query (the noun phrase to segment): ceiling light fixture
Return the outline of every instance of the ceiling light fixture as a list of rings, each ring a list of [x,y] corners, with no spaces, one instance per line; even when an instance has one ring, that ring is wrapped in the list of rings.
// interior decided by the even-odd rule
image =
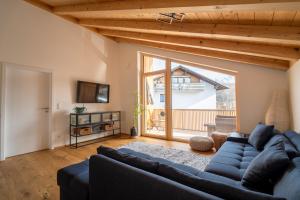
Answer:
[[[185,15],[184,13],[159,13],[159,15],[156,20],[162,22],[170,24],[172,24],[174,20],[175,21],[182,22]]]

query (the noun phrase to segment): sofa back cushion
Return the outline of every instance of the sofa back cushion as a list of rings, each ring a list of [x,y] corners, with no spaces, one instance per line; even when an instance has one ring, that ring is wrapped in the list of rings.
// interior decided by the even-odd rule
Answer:
[[[265,147],[264,146],[273,135],[273,131],[274,127],[273,125],[270,126],[262,124],[257,124],[257,125],[253,131],[251,133],[248,139],[249,144],[250,144],[256,148],[257,150],[261,150]]]
[[[282,141],[284,145],[284,148],[290,159],[291,159],[297,156],[299,153],[294,144],[283,134],[278,134],[274,136],[265,144],[264,149],[266,149],[273,145],[279,141]]]
[[[294,146],[297,150],[299,153],[300,151],[300,134],[297,133],[293,131],[288,131],[283,134]]]
[[[284,149],[283,141],[279,141],[263,151],[252,160],[245,173],[241,181],[243,186],[259,191],[266,192],[271,192],[273,187],[273,183],[276,178],[280,177],[281,174],[283,174],[290,161],[289,158]]]
[[[159,163],[151,160],[146,159],[120,152],[114,149],[108,147],[100,146],[97,150],[98,154],[101,154],[108,157],[118,161],[143,170],[154,173],[157,173]]]
[[[223,199],[238,200],[247,198],[247,200],[278,200],[284,198],[278,198],[271,195],[266,194],[248,190],[241,187],[232,186],[232,185],[219,181],[206,179],[207,178],[202,178],[180,170],[164,164],[159,164],[158,174],[162,176],[175,181],[193,188],[219,197]],[[202,172],[205,173],[207,172]]]
[[[106,156],[100,154],[91,156],[90,161],[89,173],[90,179],[90,196],[89,200],[156,200],[165,199],[188,200],[221,200],[220,198],[192,188],[168,179],[146,171],[115,160]]]
[[[298,157],[293,159],[288,168],[283,175],[278,181],[275,185],[274,188],[273,192],[274,196],[279,197],[284,197],[288,200],[299,200],[300,198],[300,157]]]

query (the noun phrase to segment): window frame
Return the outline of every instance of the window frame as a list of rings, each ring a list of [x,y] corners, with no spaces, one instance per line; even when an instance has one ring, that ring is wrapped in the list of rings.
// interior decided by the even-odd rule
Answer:
[[[195,67],[225,74],[235,76],[236,111],[236,117],[237,121],[236,126],[237,131],[240,131],[240,113],[239,92],[238,94],[239,88],[239,75],[237,71],[230,70],[217,67],[205,64],[201,64],[193,62],[167,57],[162,56],[144,52],[138,52],[140,59],[140,79],[141,91],[140,89],[141,97],[141,102],[144,102],[144,78],[148,76],[159,74],[165,74],[165,104],[166,122],[165,127],[166,125],[166,137],[155,136],[146,134],[144,132],[144,121],[145,117],[143,113],[141,116],[141,130],[141,134],[145,136],[153,137],[176,141],[187,142],[186,140],[178,139],[179,138],[174,139],[172,132],[172,106],[171,102],[172,94],[172,83],[171,63],[174,62],[179,64],[188,65]],[[151,72],[144,72],[144,56],[146,56],[166,60],[166,66],[164,70],[159,70]],[[190,83],[192,83],[191,76],[190,79]]]

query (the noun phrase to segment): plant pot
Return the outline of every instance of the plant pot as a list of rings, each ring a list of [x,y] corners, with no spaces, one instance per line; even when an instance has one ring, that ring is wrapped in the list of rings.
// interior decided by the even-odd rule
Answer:
[[[72,109],[74,110],[76,114],[81,114],[85,112],[87,110],[86,107],[82,106],[84,107],[76,107]]]
[[[134,137],[138,135],[136,127],[132,127],[130,130],[130,134],[133,138]]]

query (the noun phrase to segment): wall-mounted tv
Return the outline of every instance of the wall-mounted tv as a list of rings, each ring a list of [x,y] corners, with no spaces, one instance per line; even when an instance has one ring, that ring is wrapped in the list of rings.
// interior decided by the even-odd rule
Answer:
[[[109,96],[110,86],[106,84],[94,83],[81,81],[77,81],[77,103],[109,103]]]

